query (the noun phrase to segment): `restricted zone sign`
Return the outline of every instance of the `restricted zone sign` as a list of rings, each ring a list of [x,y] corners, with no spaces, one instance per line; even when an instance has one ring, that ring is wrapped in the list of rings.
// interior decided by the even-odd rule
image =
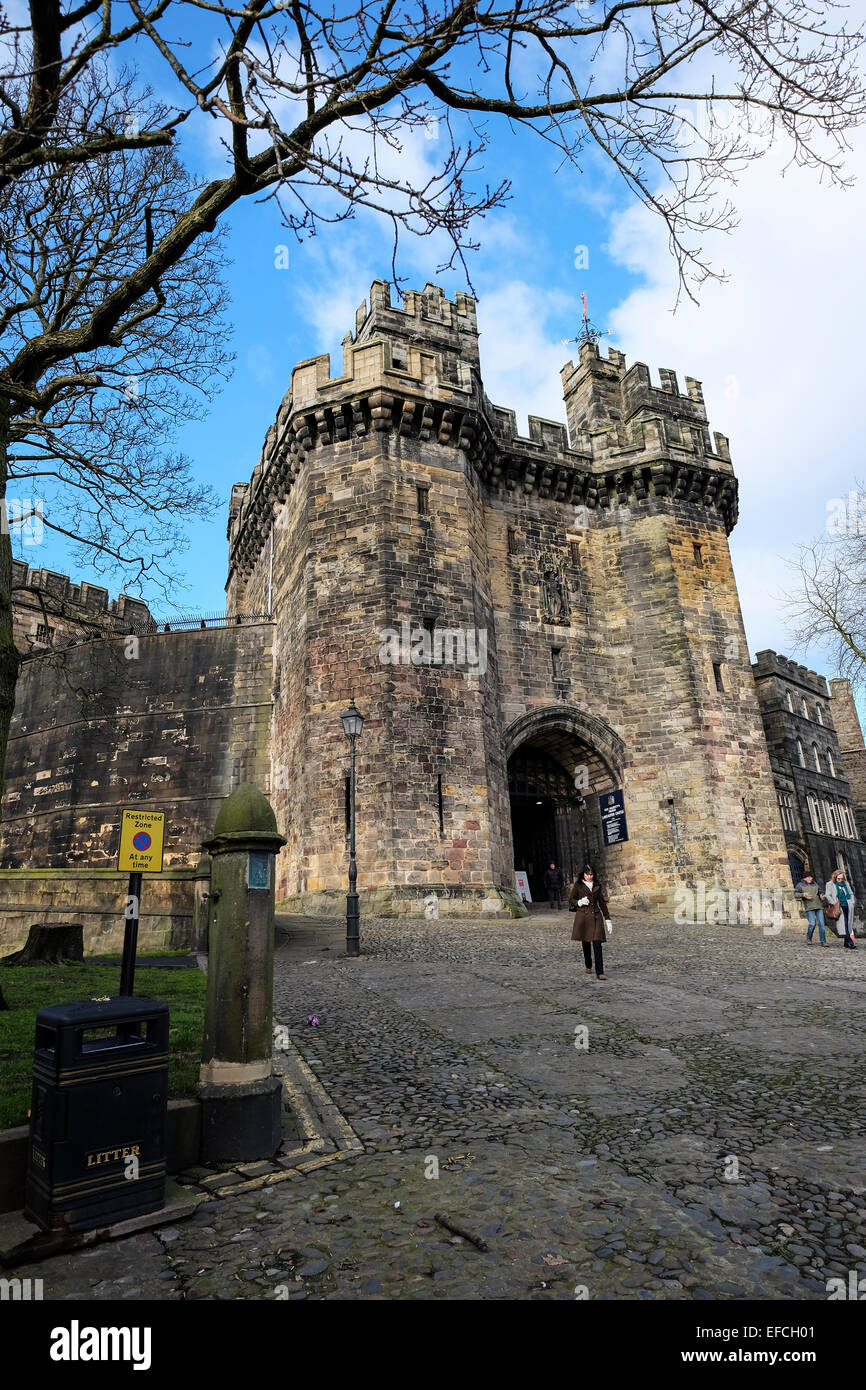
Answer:
[[[162,872],[165,813],[130,810],[123,810],[122,818],[118,869],[132,873],[151,872]]]

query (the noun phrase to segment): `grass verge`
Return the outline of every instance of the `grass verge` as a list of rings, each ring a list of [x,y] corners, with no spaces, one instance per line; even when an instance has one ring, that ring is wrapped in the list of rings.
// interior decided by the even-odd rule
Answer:
[[[119,967],[70,963],[64,966],[30,967],[5,967],[0,970],[0,984],[10,1009],[0,1012],[0,1129],[26,1124],[30,1102],[35,1020],[39,1009],[53,1005],[118,995]],[[136,969],[135,996],[167,1001],[170,1011],[169,1097],[194,1096],[198,1080],[205,1005],[206,979],[200,971],[150,968]]]

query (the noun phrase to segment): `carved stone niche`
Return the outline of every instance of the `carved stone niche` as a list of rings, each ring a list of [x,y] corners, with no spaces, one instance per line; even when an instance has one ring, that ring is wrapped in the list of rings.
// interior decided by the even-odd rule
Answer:
[[[541,588],[541,613],[543,622],[560,626],[570,625],[571,615],[571,607],[568,584],[561,559],[557,557],[546,557],[538,563],[538,578]]]

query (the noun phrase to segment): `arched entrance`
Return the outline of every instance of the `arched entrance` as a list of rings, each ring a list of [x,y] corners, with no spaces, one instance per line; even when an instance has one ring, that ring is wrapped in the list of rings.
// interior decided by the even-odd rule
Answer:
[[[596,864],[599,874],[604,875],[605,859],[598,799],[599,794],[621,785],[625,746],[605,722],[573,706],[557,706],[522,716],[507,729],[505,740],[515,870],[525,870],[534,902],[544,899],[543,875],[551,862],[557,863],[569,887],[587,858]]]
[[[787,846],[788,852],[788,862],[794,886],[803,878],[808,860],[805,849],[798,845],[790,844]]]

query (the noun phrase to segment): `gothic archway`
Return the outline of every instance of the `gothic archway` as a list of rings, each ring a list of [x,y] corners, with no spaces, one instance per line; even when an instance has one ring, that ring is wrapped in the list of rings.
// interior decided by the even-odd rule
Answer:
[[[544,897],[544,872],[551,861],[557,864],[570,885],[586,858],[596,863],[600,874],[605,874],[605,857],[597,795],[621,785],[626,751],[621,739],[603,720],[575,706],[560,705],[530,712],[518,718],[506,729],[504,740],[507,763],[514,867],[526,873],[534,902]]]

